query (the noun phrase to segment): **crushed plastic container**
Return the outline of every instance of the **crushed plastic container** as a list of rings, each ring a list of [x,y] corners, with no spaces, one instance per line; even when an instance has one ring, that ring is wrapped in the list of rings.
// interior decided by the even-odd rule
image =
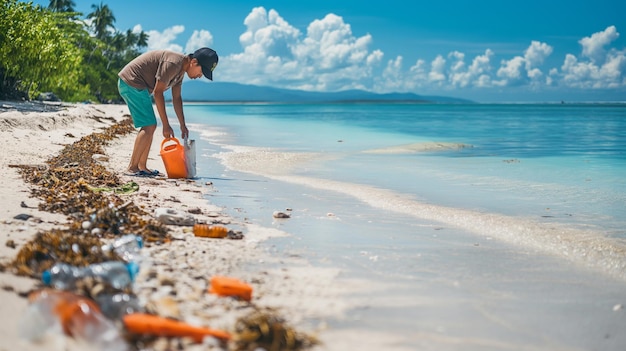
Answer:
[[[95,297],[95,299],[103,315],[112,320],[121,320],[125,314],[144,312],[144,308],[140,303],[139,298],[135,295],[121,292],[117,293],[101,294]]]
[[[143,241],[142,237],[137,235],[132,234],[128,234],[120,237],[116,239],[112,242],[108,244],[103,245],[101,248],[104,253],[110,252],[114,252],[122,259],[127,262],[138,261],[140,257],[140,251],[143,247]]]
[[[130,288],[139,270],[139,266],[133,262],[127,263],[119,261],[106,261],[108,262],[97,263],[84,267],[78,267],[63,263],[56,263],[48,270],[42,272],[42,280],[44,284],[60,290],[71,290],[75,288],[77,282],[89,277],[99,278],[111,287],[120,290]]]
[[[250,301],[252,297],[252,293],[253,289],[250,285],[239,280],[235,278],[222,276],[212,276],[210,284],[209,292],[221,296],[232,296],[240,298],[246,301]]]
[[[162,141],[160,154],[165,166],[167,175],[169,179],[188,178],[187,166],[185,154],[185,147],[181,144],[177,138],[166,138]]]
[[[154,211],[155,218],[160,222],[164,224],[172,225],[189,226],[193,226],[196,222],[195,218],[191,215],[175,209],[171,208],[156,208]]]
[[[95,302],[85,297],[65,291],[50,289],[42,289],[29,294],[29,304],[26,311],[21,315],[18,325],[19,334],[23,339],[33,342],[41,340],[47,332],[58,332],[74,338],[88,345],[90,349],[106,351],[124,351],[129,350],[129,346],[113,322],[107,319],[100,311]]]

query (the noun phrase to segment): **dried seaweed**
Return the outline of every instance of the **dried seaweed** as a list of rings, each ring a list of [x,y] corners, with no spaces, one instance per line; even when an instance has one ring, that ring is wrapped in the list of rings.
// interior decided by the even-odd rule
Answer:
[[[111,172],[94,160],[93,154],[104,154],[104,147],[115,138],[133,131],[131,118],[127,118],[123,121],[113,125],[102,132],[89,135],[66,147],[56,156],[47,161],[47,165],[16,165],[25,181],[33,185],[31,193],[42,201],[39,205],[40,210],[68,215],[71,222],[68,228],[64,230],[59,229],[38,233],[35,238],[21,248],[16,258],[7,268],[12,268],[16,274],[37,277],[57,261],[79,266],[120,258],[107,256],[100,250],[102,238],[113,238],[121,234],[131,233],[141,236],[146,243],[164,242],[169,240],[168,229],[156,220],[148,217],[146,213],[131,201],[124,200],[119,195],[92,191],[93,187],[121,187],[120,181],[116,174]]]
[[[42,272],[48,269],[57,262],[62,262],[77,266],[86,266],[93,263],[97,263],[119,258],[109,256],[102,252],[101,247],[103,244],[99,238],[90,236],[77,236],[66,230],[54,229],[48,232],[38,233],[34,239],[22,247],[14,261],[13,265],[17,271],[17,274],[30,276],[34,278],[40,278]]]
[[[317,339],[312,336],[297,331],[286,323],[284,319],[272,311],[268,310],[258,310],[249,315],[238,319],[235,328],[235,334],[234,338],[236,351],[252,351],[260,348],[269,351],[276,351],[299,350],[307,349],[319,343]]]

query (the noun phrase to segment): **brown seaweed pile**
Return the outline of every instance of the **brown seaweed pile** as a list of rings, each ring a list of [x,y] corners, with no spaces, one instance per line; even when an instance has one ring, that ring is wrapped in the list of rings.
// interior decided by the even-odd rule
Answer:
[[[235,350],[240,351],[251,351],[261,349],[270,351],[303,350],[318,344],[318,340],[311,336],[297,331],[287,324],[286,321],[271,310],[257,310],[251,314],[237,320],[235,328]]]
[[[22,247],[16,258],[7,268],[13,268],[16,274],[37,277],[56,262],[63,262],[78,266],[84,266],[113,259],[101,252],[102,238],[113,238],[121,234],[131,233],[141,236],[147,244],[169,241],[168,229],[155,219],[149,218],[145,212],[133,203],[125,200],[117,194],[93,190],[100,188],[118,188],[124,186],[116,175],[94,160],[94,155],[104,154],[104,147],[115,138],[133,131],[132,119],[128,118],[98,133],[91,134],[70,145],[65,146],[59,154],[47,161],[45,165],[15,165],[26,182],[32,184],[31,194],[43,201],[38,205],[40,210],[67,215],[71,221],[68,229],[57,229],[37,234],[33,240]]]
[[[120,179],[95,160],[93,155],[104,154],[103,147],[114,138],[135,131],[129,118],[110,127],[103,132],[85,136],[73,144],[66,146],[59,155],[47,161],[45,165],[10,165],[17,168],[26,182],[32,184],[32,195],[43,201],[39,205],[40,210],[67,215],[71,222],[67,229],[56,229],[37,233],[34,239],[23,246],[13,261],[3,268],[12,270],[16,274],[40,279],[42,273],[56,263],[61,262],[77,266],[86,266],[90,264],[121,259],[110,251],[103,252],[101,239],[112,238],[122,234],[132,233],[141,236],[146,244],[169,242],[168,228],[149,216],[139,207],[116,192],[99,191],[103,189],[122,189],[121,193],[136,190],[136,184],[120,184]],[[233,344],[228,345],[228,350],[247,351],[262,348],[269,351],[305,350],[319,343],[315,338],[295,330],[273,311],[254,308],[251,314],[238,320],[235,327]],[[102,293],[108,293],[106,286],[99,281],[86,281],[75,287],[75,293],[93,298]],[[172,349],[172,342],[181,342],[175,349],[184,349],[182,339],[169,339],[165,348]],[[148,338],[142,342],[160,340],[164,338]],[[130,342],[139,346],[141,338]]]

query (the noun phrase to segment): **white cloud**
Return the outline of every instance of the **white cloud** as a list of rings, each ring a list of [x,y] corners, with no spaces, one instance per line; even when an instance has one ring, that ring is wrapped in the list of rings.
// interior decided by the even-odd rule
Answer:
[[[497,72],[497,77],[502,79],[494,83],[500,86],[521,85],[523,82],[523,77],[522,70],[524,66],[524,60],[522,56],[517,56],[512,59],[507,61],[503,60],[500,67]]]
[[[523,56],[516,56],[509,60],[502,60],[501,65],[496,74],[499,79],[493,81],[494,85],[501,86],[519,86],[527,84],[535,86],[541,83],[540,80],[545,76],[539,67],[552,52],[553,48],[547,44],[532,40],[530,45],[525,51]]]
[[[184,33],[185,27],[181,25],[176,25],[166,29],[162,32],[152,30],[146,31],[149,36],[148,41],[148,50],[166,49],[178,52],[183,52],[182,46],[172,42],[178,37],[179,34]]]
[[[604,31],[595,33],[588,37],[583,38],[579,42],[582,46],[582,52],[583,56],[587,57],[596,62],[601,62],[605,55],[605,51],[604,47],[619,37],[619,34],[615,26],[609,26]]]
[[[382,74],[382,78],[377,81],[376,85],[377,87],[386,88],[382,91],[391,90],[396,91],[405,89],[405,84],[404,73],[402,69],[403,57],[399,56],[393,60],[389,60]],[[377,91],[376,87],[374,90]]]
[[[492,50],[487,49],[484,55],[476,56],[473,60],[471,65],[467,66],[464,61],[465,57],[465,54],[455,51],[449,54],[450,58],[456,61],[450,68],[450,73],[448,78],[452,86],[464,88],[469,86],[486,87],[491,86],[491,80],[488,74],[491,70],[490,63],[490,58],[493,54]]]
[[[219,80],[308,90],[331,91],[355,88],[379,92],[410,91],[420,94],[456,90],[516,87],[535,89],[550,86],[560,86],[584,89],[624,89],[626,85],[626,50],[610,47],[620,35],[614,25],[579,40],[582,49],[579,54],[567,54],[561,67],[550,67],[546,65],[547,58],[555,51],[548,43],[533,40],[528,47],[515,56],[507,58],[489,48],[471,59],[466,53],[455,50],[446,55],[441,54],[429,62],[419,57],[411,67],[404,67],[404,56],[398,55],[383,62],[384,52],[372,47],[373,37],[369,34],[357,36],[343,18],[332,13],[311,22],[304,31],[293,26],[272,9],[268,11],[263,7],[255,7],[242,22],[247,29],[239,36],[242,52],[220,56]],[[147,32],[150,36],[148,49],[168,49],[180,52],[191,52],[199,47],[213,45],[213,36],[208,30],[194,30],[185,43],[181,37],[185,30],[185,26],[173,26],[161,32],[152,30]],[[499,66],[492,67],[492,61],[498,56]],[[134,26],[133,31],[140,32],[142,26]]]
[[[619,34],[614,26],[610,26],[603,31],[592,34],[590,37],[585,37],[579,41],[583,48],[583,53],[580,59],[571,54],[567,54],[561,69],[561,74],[556,76],[561,78],[561,84],[568,87],[588,89],[607,89],[618,88],[626,86],[626,50],[605,49],[604,47],[617,38]]]
[[[625,85],[626,55],[624,51],[620,52],[616,51],[606,57],[604,65],[597,65],[592,61],[579,61],[574,55],[568,54],[561,68],[562,74],[562,81],[565,86],[579,88],[587,88],[601,89],[622,87]]]
[[[547,44],[536,41],[531,41],[531,45],[527,48],[524,55],[524,59],[526,63],[526,69],[529,70],[537,66],[542,64],[547,57],[551,55],[553,48]]]
[[[446,60],[439,54],[431,63],[431,70],[428,75],[429,82],[433,82],[440,86],[441,86],[446,79],[445,70]]]
[[[373,40],[369,34],[359,37],[354,36],[349,25],[344,22],[342,17],[330,13],[323,18],[314,20],[310,23],[305,34],[287,22],[273,9],[268,11],[261,6],[253,9],[243,22],[247,29],[239,38],[244,52],[227,56],[220,68],[223,80],[253,84],[276,85],[284,87],[312,90],[337,90],[358,88],[365,89],[373,89],[373,68],[381,64],[383,53],[379,50],[370,51],[368,47]]]
[[[211,47],[213,44],[213,36],[209,31],[205,30],[194,30],[192,35],[187,42],[185,48],[185,53],[192,53],[199,48],[204,47]]]
[[[420,94],[454,90],[518,87],[538,90],[548,86],[587,89],[626,88],[626,49],[618,50],[610,46],[620,36],[614,25],[579,40],[582,50],[578,55],[569,52],[560,67],[547,66],[546,61],[555,51],[548,43],[532,40],[529,46],[513,57],[505,57],[487,47],[483,53],[470,58],[466,53],[455,50],[446,55],[440,54],[429,62],[419,57],[411,67],[405,67],[402,54],[383,61],[385,54],[380,50],[372,47],[374,38],[369,34],[358,36],[353,33],[350,25],[341,17],[332,13],[310,22],[304,31],[294,27],[275,10],[257,6],[244,18],[245,31],[240,35],[241,53],[221,54],[218,80],[317,91],[332,91],[356,88],[378,92],[411,91]],[[183,52],[180,35],[186,30],[181,25],[168,28],[162,32],[151,30],[148,49],[167,49]],[[208,30],[194,30],[185,44],[185,52],[191,52],[199,47],[213,45],[213,36]],[[491,65],[497,56],[500,65]],[[142,26],[137,26],[132,30],[140,31]]]

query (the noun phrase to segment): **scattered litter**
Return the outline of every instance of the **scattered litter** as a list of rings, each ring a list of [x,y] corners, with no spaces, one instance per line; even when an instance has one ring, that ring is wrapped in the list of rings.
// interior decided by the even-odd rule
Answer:
[[[172,208],[157,208],[154,212],[155,218],[160,222],[164,224],[172,225],[187,226],[191,226],[195,224],[195,218],[192,216]]]
[[[44,289],[31,295],[28,309],[20,322],[21,335],[28,340],[34,340],[48,332],[58,332],[85,342],[94,350],[156,349],[158,341],[181,345],[192,342],[217,345],[222,349],[253,350],[260,348],[271,350],[302,350],[319,343],[313,337],[297,332],[286,324],[283,319],[270,312],[255,312],[259,310],[252,302],[244,304],[255,311],[252,316],[239,319],[234,333],[192,325],[160,315],[139,303],[143,300],[132,293],[132,281],[137,270],[129,270],[131,264],[123,264],[126,253],[135,258],[142,242],[164,244],[171,240],[166,224],[195,225],[195,219],[189,214],[166,208],[155,211],[156,220],[127,198],[123,199],[115,189],[125,188],[137,191],[131,183],[121,184],[117,175],[108,171],[95,161],[103,153],[102,146],[120,134],[133,132],[132,120],[128,118],[125,122],[113,125],[103,133],[95,133],[65,147],[63,151],[44,165],[8,165],[18,168],[25,181],[34,185],[32,195],[42,201],[37,207],[42,211],[65,214],[72,220],[67,229],[54,229],[36,234],[33,240],[22,245],[14,260],[0,269],[41,280],[43,272],[55,267],[50,273],[50,283],[63,275],[57,273],[64,269],[76,273],[72,277],[84,276],[68,285],[71,291]],[[233,278],[216,277],[209,292],[248,301],[252,300],[252,286]],[[111,274],[103,275],[110,265],[117,267],[115,276],[125,278],[128,271],[131,284],[115,283]],[[243,233],[227,230],[228,239],[243,239]],[[24,217],[15,219],[28,220],[32,216],[23,213]],[[5,245],[11,247],[16,244],[10,239]],[[166,201],[181,202],[173,197]],[[105,190],[113,189],[110,194],[103,194]],[[161,287],[167,284],[165,280],[160,280]],[[21,206],[31,208],[22,201]],[[48,313],[43,318],[39,313]],[[170,341],[162,338],[175,338]]]
[[[107,155],[99,154],[93,154],[92,156],[93,160],[101,162],[107,162],[109,161],[109,157]]]
[[[14,215],[14,219],[20,220],[24,220],[25,221],[31,218],[32,216],[33,215],[25,214],[19,214],[15,216]]]
[[[291,216],[291,215],[285,212],[279,211],[274,211],[273,213],[273,217],[276,218],[290,218]]]
[[[14,249],[16,248],[16,244],[14,240],[10,239],[6,241],[5,246],[10,248]]]
[[[193,326],[179,321],[153,315],[140,313],[132,313],[123,317],[123,321],[126,328],[129,332],[144,335],[150,335],[170,337],[191,337],[195,342],[200,343],[206,336],[210,336],[224,340],[229,340],[231,337],[229,333],[221,330]]]
[[[228,296],[237,297],[245,301],[250,301],[252,297],[252,287],[248,284],[241,281],[235,278],[228,277],[222,276],[214,276],[211,278],[209,292],[221,296]]]
[[[88,189],[93,192],[112,192],[116,194],[127,194],[135,192],[139,190],[139,185],[135,182],[131,181],[131,182],[126,183],[119,186],[111,187],[95,187],[90,185],[85,182],[79,183],[84,186]]]
[[[196,237],[219,238],[223,238],[227,237],[229,231],[226,227],[219,225],[195,224],[193,228],[193,232]]]
[[[88,298],[65,291],[50,289],[43,289],[29,294],[29,305],[26,312],[20,318],[18,328],[21,336],[25,339],[31,341],[40,341],[48,329],[54,329],[59,324],[64,334],[83,341],[91,345],[92,349],[105,351],[125,351],[130,348],[113,322],[103,315],[94,301]]]
[[[188,211],[189,213],[194,214],[200,214],[202,213],[202,209],[198,207],[194,207],[196,208],[190,208]]]

